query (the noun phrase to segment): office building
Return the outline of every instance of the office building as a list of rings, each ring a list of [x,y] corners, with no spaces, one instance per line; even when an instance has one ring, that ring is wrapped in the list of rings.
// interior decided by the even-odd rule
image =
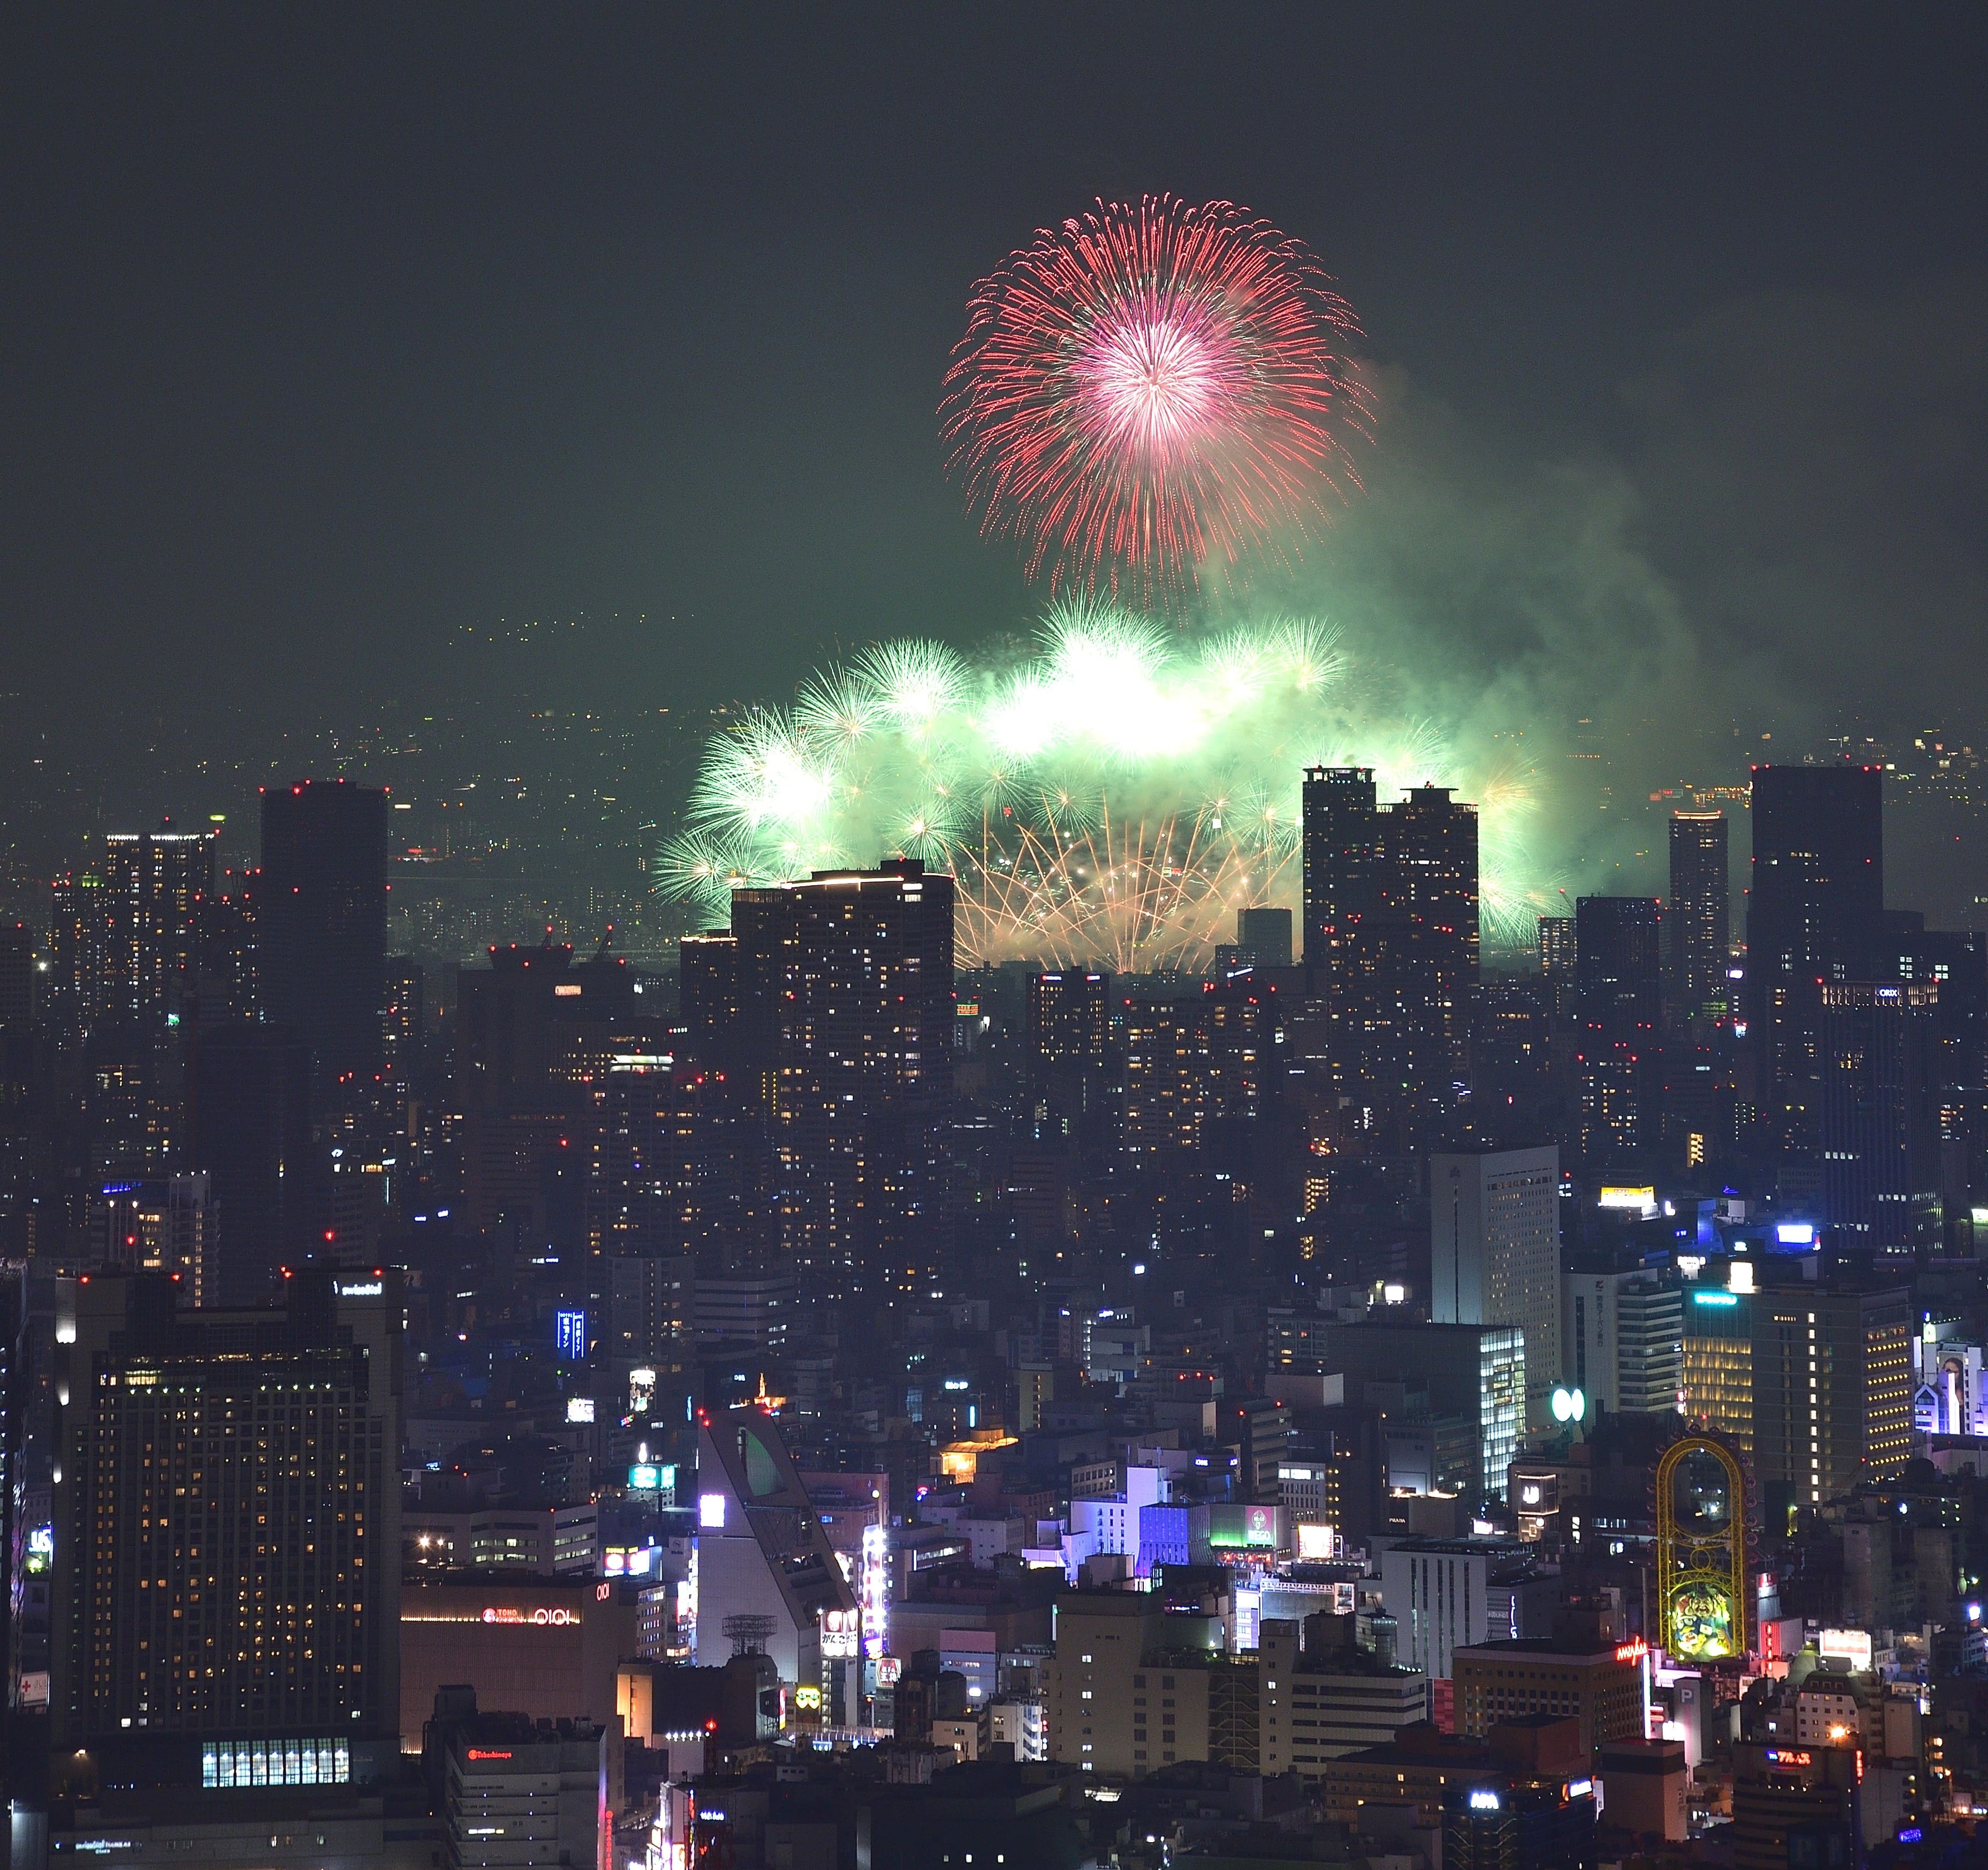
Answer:
[[[1988,1082],[1988,931],[1926,931],[1918,912],[1887,911],[1878,957],[1870,976],[1873,982],[1930,984],[1937,989],[1932,1013],[1932,1076],[1940,1087],[1979,1088]]]
[[[56,1753],[123,1763],[134,1778],[182,1776],[191,1747],[215,1749],[211,1784],[232,1784],[245,1750],[288,1753],[398,1744],[402,1296],[397,1273],[297,1273],[273,1307],[192,1310],[174,1306],[170,1281],[153,1275],[96,1273],[75,1284],[73,1337],[56,1331],[50,1722]]]
[[[1649,1834],[1672,1843],[1682,1843],[1687,1838],[1687,1749],[1681,1740],[1631,1738],[1607,1743],[1599,1750],[1598,1771],[1611,1825],[1624,1831]]]
[[[1437,1323],[1517,1327],[1525,1333],[1528,1425],[1545,1424],[1548,1398],[1561,1371],[1559,1165],[1557,1148],[1434,1155],[1431,1158],[1431,1318]]]
[[[1219,1648],[1219,1625],[1208,1618],[1169,1615],[1151,1594],[1080,1591],[1058,1597],[1054,1654],[1044,1671],[1048,1757],[1088,1772],[1138,1777],[1187,1761],[1206,1761],[1238,1771],[1256,1771],[1261,1730],[1258,1659],[1227,1656]]]
[[[1729,871],[1727,822],[1722,811],[1673,811],[1669,826],[1669,898],[1663,923],[1666,941],[1665,999],[1668,1014],[1681,1033],[1726,1017],[1729,1013]]]
[[[1659,905],[1655,898],[1589,897],[1577,902],[1576,1016],[1578,1027],[1575,1054],[1581,1155],[1591,1168],[1634,1162],[1655,1150],[1660,1139],[1662,1070],[1660,1047],[1661,962]]]
[[[1297,1621],[1266,1617],[1259,1629],[1258,1651],[1261,1723],[1259,1769],[1266,1778],[1293,1771],[1309,1784],[1321,1782],[1328,1762],[1359,1750],[1391,1743],[1397,1730],[1428,1719],[1428,1681],[1420,1671],[1397,1667],[1357,1648],[1327,1627],[1341,1620],[1330,1618]]]
[[[90,1260],[108,1270],[163,1273],[178,1281],[179,1304],[199,1306],[208,1301],[218,1272],[218,1220],[209,1176],[204,1172],[175,1175],[163,1181],[106,1185],[91,1202],[88,1223]]]
[[[610,1257],[607,1320],[604,1334],[612,1362],[617,1369],[647,1368],[661,1378],[678,1375],[686,1368],[692,1341],[692,1313],[695,1278],[694,1259],[685,1254],[627,1252]]]
[[[1905,1289],[1806,1286],[1761,1293],[1754,1299],[1753,1461],[1768,1526],[1778,1530],[1796,1506],[1815,1506],[1846,1495],[1859,1483],[1897,1475],[1910,1455],[1912,1379],[1909,1341],[1917,1315]]]
[[[1488,1596],[1491,1573],[1527,1561],[1527,1547],[1514,1539],[1469,1537],[1461,1539],[1411,1538],[1395,1543],[1381,1554],[1382,1602],[1398,1627],[1397,1662],[1434,1681],[1452,1679],[1452,1652],[1506,1634],[1493,1627]]]
[[[202,1303],[238,1307],[260,1303],[273,1291],[280,1266],[300,1260],[313,1241],[313,1166],[308,1053],[294,1035],[274,1026],[243,1023],[200,1030],[191,1053],[189,1155],[194,1172],[207,1177],[215,1212],[211,1277],[201,1280]]]
[[[943,1128],[951,1094],[954,882],[911,859],[897,859],[873,871],[821,871],[805,880],[734,891],[731,936],[683,943],[684,1003],[691,1054],[761,1088],[776,1156],[782,1242],[811,1295],[834,1300],[928,1291],[950,1246],[942,1168]]]
[[[1660,1412],[1678,1410],[1684,1389],[1685,1293],[1672,1275],[1653,1270],[1597,1269],[1566,1272],[1561,1281],[1561,1382],[1583,1392],[1591,1415],[1604,1412]]]
[[[1405,1371],[1427,1377],[1429,1410],[1434,1417],[1455,1419],[1471,1456],[1470,1490],[1474,1496],[1503,1495],[1509,1467],[1523,1428],[1527,1389],[1527,1347],[1522,1327],[1439,1324],[1391,1324],[1371,1321],[1355,1324],[1326,1324],[1318,1329],[1314,1361],[1320,1370],[1364,1381],[1399,1381]]]
[[[1613,1639],[1578,1640],[1570,1630],[1553,1637],[1459,1645],[1452,1655],[1457,1732],[1481,1736],[1497,1726],[1543,1715],[1579,1722],[1579,1753],[1583,1760],[1591,1760],[1595,1747],[1610,1742],[1642,1737],[1645,1731],[1641,1645]]]
[[[548,1865],[581,1866],[604,1863],[612,1855],[610,1828],[620,1803],[622,1734],[619,1721],[536,1723],[521,1712],[478,1712],[476,1696],[451,1691],[438,1699],[424,1748],[441,1782],[445,1870]]]
[[[733,1652],[758,1651],[770,1658],[783,1683],[817,1685],[822,1679],[823,1619],[833,1612],[853,1619],[857,1605],[774,1420],[755,1406],[741,1405],[702,1419],[698,1439],[698,1662],[706,1666],[723,1663]]]
[[[1821,986],[1820,1136],[1825,1219],[1851,1244],[1893,1253],[1935,1248],[1942,1239],[1940,1131],[1936,1070],[1938,982],[1921,983],[1827,982]]]
[[[1741,1741],[1733,1747],[1733,1863],[1737,1870],[1779,1870],[1797,1862],[1824,1865],[1854,1865],[1861,1855],[1857,1821],[1858,1753],[1848,1747],[1796,1747],[1783,1744]]]
[[[1251,956],[1254,965],[1261,968],[1287,968],[1293,965],[1293,912],[1287,908],[1262,906],[1241,909],[1238,913],[1237,944]]]
[[[294,1033],[306,1047],[325,1111],[370,1090],[384,1069],[386,949],[387,799],[384,792],[336,782],[306,781],[263,790],[261,803],[261,864],[257,913],[259,989],[264,1018]]]
[[[589,1575],[552,1576],[528,1567],[485,1567],[479,1576],[411,1574],[401,1591],[399,1615],[401,1706],[396,1713],[402,1751],[417,1752],[438,1693],[453,1685],[467,1685],[482,1703],[538,1720],[583,1719],[604,1726],[617,1712],[617,1664],[636,1650],[640,1585],[630,1581],[599,1581]]]
[[[1754,1449],[1754,1350],[1755,1307],[1766,1301],[1756,1292],[1707,1283],[1693,1283],[1685,1294],[1682,1357],[1683,1413],[1724,1433],[1750,1459]]]
[[[1754,768],[1750,815],[1753,844],[1749,899],[1745,998],[1761,1115],[1786,1154],[1810,1161],[1819,1155],[1821,984],[1871,979],[1874,955],[1883,936],[1882,774],[1877,767],[1770,766]]]

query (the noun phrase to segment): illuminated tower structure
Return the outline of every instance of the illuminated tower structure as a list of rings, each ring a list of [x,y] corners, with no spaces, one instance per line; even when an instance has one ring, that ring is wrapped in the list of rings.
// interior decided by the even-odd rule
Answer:
[[[1746,1462],[1728,1436],[1699,1422],[1685,1425],[1659,1456],[1654,1475],[1658,1573],[1658,1642],[1667,1653],[1680,1662],[1701,1663],[1745,1657],[1750,1645],[1748,1548],[1754,1539],[1755,1504]]]
[[[1579,1097],[1581,1152],[1591,1167],[1634,1159],[1654,1148],[1658,1140],[1662,1078],[1660,1046],[1660,910],[1655,898],[1586,897],[1577,904],[1577,1045],[1575,1065]]]
[[[1753,1334],[1756,1305],[1764,1302],[1756,1292],[1696,1282],[1687,1292],[1683,1308],[1682,1388],[1684,1414],[1722,1433],[1748,1460],[1753,1457],[1754,1429]]]
[[[1722,811],[1673,811],[1669,824],[1669,901],[1664,923],[1667,941],[1665,996],[1667,1012],[1682,1031],[1696,1023],[1723,1019],[1728,1011],[1729,888],[1727,822]]]
[[[1882,773],[1876,766],[1769,766],[1753,769],[1750,818],[1753,844],[1748,908],[1746,1010],[1761,1118],[1785,1157],[1814,1162],[1820,1158],[1822,985],[1872,979],[1872,958],[1883,934]]]
[[[168,1280],[147,1274],[93,1274],[61,1297],[54,1358],[56,1411],[50,1723],[57,1759],[90,1781],[199,1786],[335,1784],[357,1777],[353,1757],[370,1747],[387,1763],[398,1751],[402,1293],[396,1271],[299,1273],[275,1307],[196,1311],[174,1307]]]
[[[952,1084],[955,881],[912,859],[893,859],[873,871],[825,871],[773,886],[735,891],[730,934],[683,944],[685,1010],[691,1055],[733,1070],[768,1116],[775,1158],[774,1223],[804,1286],[822,1299],[878,1297],[929,1290],[948,1247],[943,1133]]]

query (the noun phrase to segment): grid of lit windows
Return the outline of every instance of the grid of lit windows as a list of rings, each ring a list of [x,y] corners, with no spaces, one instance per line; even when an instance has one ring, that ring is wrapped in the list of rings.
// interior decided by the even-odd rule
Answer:
[[[299,1740],[206,1743],[201,1748],[203,1788],[222,1789],[347,1784],[350,1777],[350,1748],[344,1739],[322,1736]]]

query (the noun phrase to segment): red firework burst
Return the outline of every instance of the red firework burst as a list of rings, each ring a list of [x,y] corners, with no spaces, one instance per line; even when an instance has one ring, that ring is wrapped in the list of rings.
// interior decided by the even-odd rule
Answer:
[[[1367,432],[1368,401],[1341,347],[1360,333],[1354,314],[1309,249],[1229,202],[1193,207],[1165,194],[1107,205],[1039,235],[974,289],[967,326],[948,374],[942,422],[950,462],[985,529],[1017,539],[1031,577],[1046,570],[1051,583],[1159,594],[1191,587],[1204,562],[1235,563],[1246,547],[1303,536],[1359,480],[1347,441]]]

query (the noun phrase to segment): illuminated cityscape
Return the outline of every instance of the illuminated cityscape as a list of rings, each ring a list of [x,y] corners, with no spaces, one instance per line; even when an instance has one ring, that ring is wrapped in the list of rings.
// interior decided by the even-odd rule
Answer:
[[[1461,12],[560,12],[29,11],[13,34],[0,776],[0,1870],[209,1862],[246,1870],[1956,1870],[1988,1859],[1988,36],[1967,11]]]

